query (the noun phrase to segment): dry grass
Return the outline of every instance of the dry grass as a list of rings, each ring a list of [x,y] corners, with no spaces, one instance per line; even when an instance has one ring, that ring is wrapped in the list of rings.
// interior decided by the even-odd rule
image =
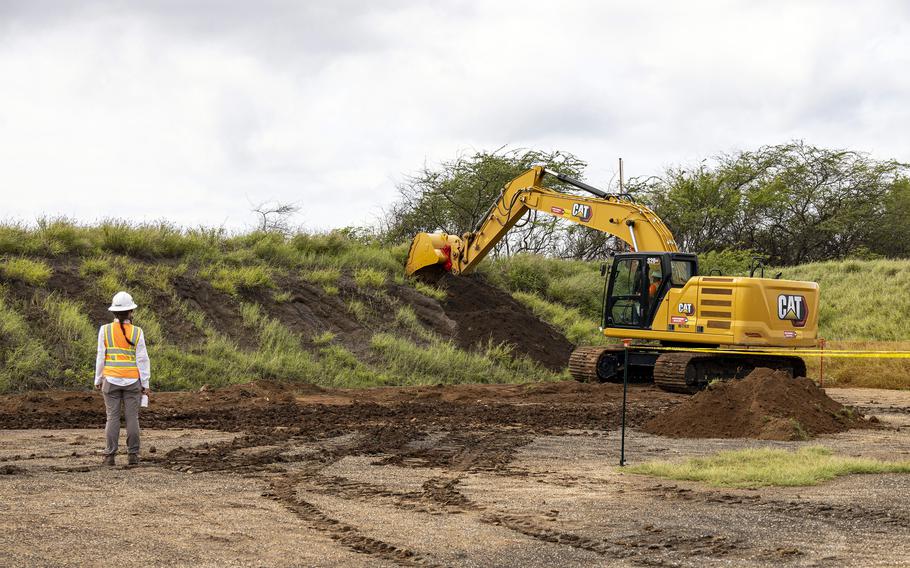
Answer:
[[[850,358],[829,356],[824,359],[824,387],[851,387],[905,389],[910,389],[910,358]],[[826,350],[854,350],[867,352],[880,351],[910,351],[910,341],[829,341],[826,346]],[[820,371],[820,358],[816,356],[803,357],[807,364],[807,375],[818,382],[821,378]]]

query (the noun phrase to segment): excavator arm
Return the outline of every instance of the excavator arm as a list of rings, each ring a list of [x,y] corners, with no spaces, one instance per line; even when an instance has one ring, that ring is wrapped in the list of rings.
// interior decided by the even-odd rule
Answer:
[[[506,184],[499,196],[474,231],[458,236],[441,233],[420,233],[413,239],[405,271],[410,275],[424,267],[438,264],[455,274],[470,273],[528,210],[535,210],[558,217],[613,235],[629,244],[633,251],[650,251],[673,252],[679,250],[670,231],[657,215],[648,208],[624,196],[608,194],[584,183],[540,167],[534,167]],[[549,175],[594,195],[592,197],[569,194],[542,186],[542,179]]]

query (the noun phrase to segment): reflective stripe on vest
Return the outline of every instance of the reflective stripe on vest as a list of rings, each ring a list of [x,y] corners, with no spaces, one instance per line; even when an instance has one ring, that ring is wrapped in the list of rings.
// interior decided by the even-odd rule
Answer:
[[[142,329],[131,324],[125,323],[122,328],[130,335],[131,346],[118,323],[114,322],[103,327],[103,333],[105,349],[105,359],[103,375],[111,377],[122,378],[139,378],[139,371],[136,361],[136,351],[135,347]]]

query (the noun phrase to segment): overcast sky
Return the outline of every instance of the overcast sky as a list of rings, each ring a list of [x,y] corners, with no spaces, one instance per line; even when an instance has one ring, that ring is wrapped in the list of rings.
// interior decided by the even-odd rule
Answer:
[[[589,162],[588,181],[605,186],[615,176],[617,156],[625,157],[627,175],[656,175],[667,165],[692,163],[713,154],[802,138],[814,145],[865,150],[877,158],[910,161],[910,2],[690,1],[683,2],[529,1],[233,1],[52,2],[0,0],[0,191],[4,197],[1,218],[33,221],[40,216],[69,216],[88,222],[111,216],[240,229],[253,223],[249,203],[271,200],[299,203],[303,209],[297,221],[312,230],[371,222],[396,197],[395,184],[408,173],[468,151],[504,146],[568,151]]]

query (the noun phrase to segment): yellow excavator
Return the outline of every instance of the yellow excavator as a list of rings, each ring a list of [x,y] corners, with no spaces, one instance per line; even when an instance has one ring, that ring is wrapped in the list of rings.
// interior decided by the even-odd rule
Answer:
[[[605,264],[601,272],[606,277],[601,328],[606,337],[649,341],[629,351],[629,376],[639,380],[653,380],[661,389],[692,394],[715,379],[742,378],[758,366],[784,370],[795,376],[805,376],[805,362],[798,356],[786,354],[786,348],[813,347],[817,344],[819,290],[818,283],[765,278],[761,266],[753,266],[751,277],[699,275],[696,254],[679,252],[673,234],[655,213],[626,194],[611,194],[544,167],[534,167],[508,183],[475,230],[459,236],[442,233],[419,233],[412,242],[406,266],[408,276],[437,264],[453,274],[469,274],[525,213],[533,209],[613,235],[628,244],[631,252],[614,254],[607,273]],[[571,375],[582,381],[622,381],[624,357],[622,346],[578,346],[568,362]],[[545,187],[542,183],[546,175],[592,195],[582,196]],[[774,354],[751,350],[773,348]],[[762,277],[753,277],[759,267]]]

